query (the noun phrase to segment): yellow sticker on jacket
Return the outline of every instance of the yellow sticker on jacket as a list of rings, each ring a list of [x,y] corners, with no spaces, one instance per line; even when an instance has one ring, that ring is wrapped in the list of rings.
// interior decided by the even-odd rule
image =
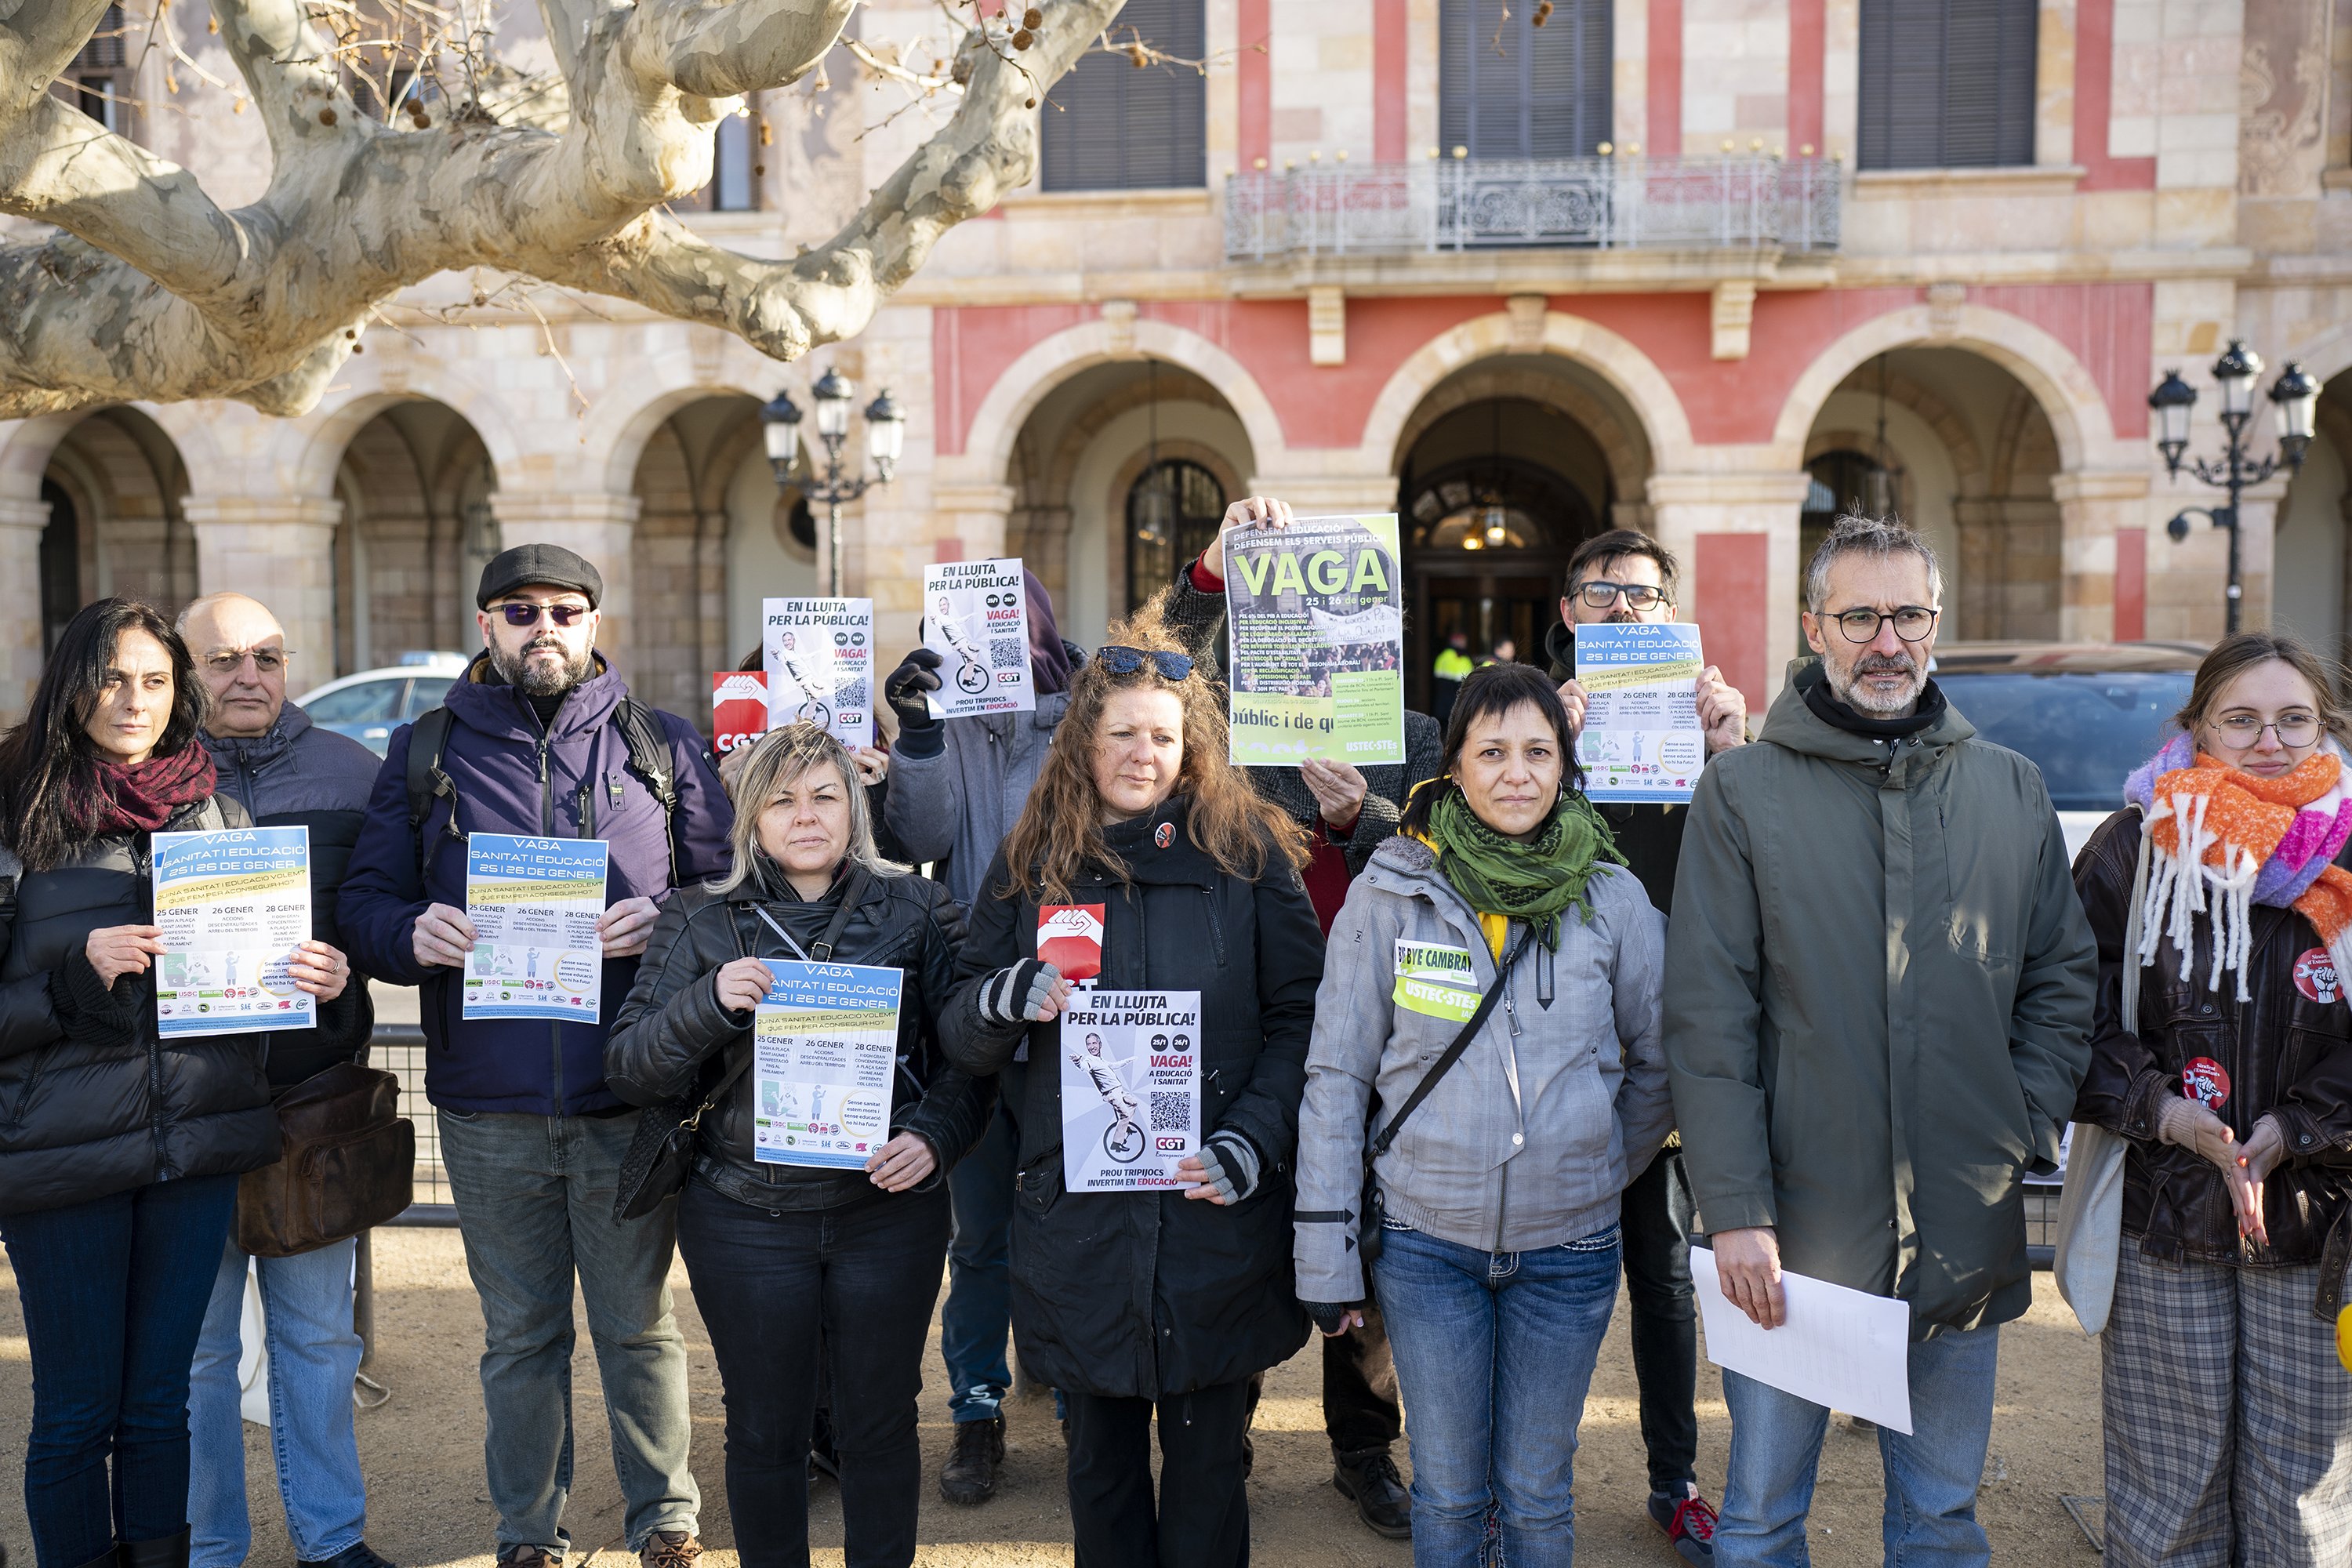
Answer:
[[[1469,949],[1397,939],[1394,944],[1394,1004],[1402,1008],[1456,1023],[1466,1023],[1475,1012],[1481,999]]]

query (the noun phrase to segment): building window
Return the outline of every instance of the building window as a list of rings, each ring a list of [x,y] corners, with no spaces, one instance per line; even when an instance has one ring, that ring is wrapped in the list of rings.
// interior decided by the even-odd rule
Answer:
[[[110,132],[127,134],[130,84],[125,39],[126,23],[119,6],[109,5],[89,40],[69,64],[59,87],[71,86],[67,100]]]
[[[1206,185],[1205,78],[1187,62],[1206,57],[1204,0],[1127,0],[1110,31],[1115,47],[1138,40],[1172,59],[1150,59],[1140,65],[1124,53],[1088,52],[1048,92],[1041,108],[1042,188],[1048,191],[1194,188]]]
[[[704,192],[709,210],[717,212],[744,212],[757,210],[760,178],[766,173],[758,136],[761,123],[754,100],[750,113],[722,117],[716,129],[712,178]]]
[[[2033,161],[2038,28],[2037,0],[1861,0],[1858,166],[1864,170],[2030,165]]]
[[[1214,476],[1201,464],[1181,459],[1164,459],[1150,466],[1131,486],[1127,501],[1129,608],[1136,607],[1175,581],[1179,566],[1191,561],[1214,542],[1227,504],[1223,489]]]
[[[1612,134],[1612,0],[1559,0],[1547,9],[1524,0],[1440,0],[1440,133],[1446,153],[1462,147],[1472,159],[1561,159],[1591,157]]]

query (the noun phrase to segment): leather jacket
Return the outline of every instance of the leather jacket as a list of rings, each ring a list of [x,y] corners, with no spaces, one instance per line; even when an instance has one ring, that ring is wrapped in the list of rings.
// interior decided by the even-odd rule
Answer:
[[[2099,971],[2090,1067],[2074,1108],[2074,1121],[2103,1126],[2129,1139],[2122,1225],[2150,1258],[2261,1268],[2295,1267],[2321,1261],[2332,1231],[2351,1240],[2352,1182],[2352,999],[2309,921],[2291,909],[2255,906],[2242,1004],[2229,973],[2210,990],[2212,930],[2209,915],[2195,918],[2195,957],[2185,978],[2177,947],[2164,941],[2153,966],[2139,969],[2139,1029],[2134,1036],[2120,1026],[2126,929],[2142,834],[2137,810],[2125,809],[2103,823],[2076,860],[2074,875],[2098,946]],[[2193,1151],[2158,1142],[2158,1116],[2165,1099],[2183,1094],[2183,1068],[2202,1058],[2227,1074],[2228,1095],[2214,1110],[2243,1143],[2264,1114],[2276,1119],[2285,1148],[2263,1193],[2268,1247],[2242,1240],[2221,1171]]]

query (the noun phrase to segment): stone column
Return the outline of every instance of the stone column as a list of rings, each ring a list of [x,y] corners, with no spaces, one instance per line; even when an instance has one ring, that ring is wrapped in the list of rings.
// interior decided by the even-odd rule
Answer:
[[[556,543],[584,557],[597,567],[604,582],[598,646],[626,674],[635,661],[632,578],[632,547],[641,504],[639,497],[599,492],[555,494],[499,491],[490,496],[491,510],[499,525],[501,549],[530,542]],[[469,610],[476,584],[463,584]]]
[[[1702,625],[1704,655],[1748,695],[1751,714],[1759,719],[1781,685],[1788,660],[1803,650],[1798,626],[1801,563],[1798,559],[1801,509],[1811,480],[1801,469],[1654,474],[1647,487],[1655,536],[1682,562],[1681,617]]]
[[[1289,503],[1298,515],[1365,515],[1388,513],[1398,507],[1398,486],[1395,475],[1383,470],[1370,473],[1306,473],[1254,475],[1248,481],[1248,493],[1278,499]]]
[[[40,542],[49,519],[49,504],[36,499],[0,496],[0,582],[17,584],[5,595],[9,613],[0,616],[0,723],[13,725],[23,719],[45,662],[40,566]]]
[[[231,591],[245,594],[267,605],[285,629],[287,645],[293,653],[289,694],[297,694],[333,677],[335,667],[334,616],[335,593],[334,531],[342,515],[340,500],[320,498],[194,493],[181,503],[198,542],[197,588],[200,594]]]
[[[2058,637],[2064,641],[2106,642],[2115,638],[2116,536],[2118,529],[2144,526],[2151,479],[2146,469],[2132,470],[2063,472],[2052,478],[2052,495],[2060,511],[2060,589]]]

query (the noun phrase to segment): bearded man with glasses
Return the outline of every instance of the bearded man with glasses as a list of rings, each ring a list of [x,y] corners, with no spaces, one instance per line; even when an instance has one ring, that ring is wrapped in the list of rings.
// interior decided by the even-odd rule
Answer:
[[[1753,743],[1706,770],[1689,810],[1667,942],[1664,1042],[1690,1184],[1727,1299],[1768,1330],[1785,1322],[1782,1268],[1909,1304],[1911,1435],[1878,1429],[1887,1490],[1885,1560],[1982,1565],[1990,1556],[1974,1506],[1990,1436],[2000,1324],[2021,1316],[2032,1301],[2021,1177],[2053,1171],[2086,1067],[2097,954],[2040,771],[2021,755],[1981,742],[1929,677],[1942,586],[1934,552],[1896,521],[1842,518],[1817,550],[1806,574],[1805,637],[1819,660],[1796,668]],[[1715,1557],[1725,1565],[1804,1563],[1811,1498],[1829,1411],[1729,1370],[1723,1378],[1733,1433]]]
[[[688,1467],[688,1365],[667,1282],[673,1253],[675,1204],[632,1221],[614,1217],[614,1194],[638,1114],[606,1086],[603,1057],[610,1020],[628,994],[660,904],[674,889],[719,876],[730,867],[732,812],[693,723],[639,703],[595,646],[604,584],[595,565],[560,546],[527,543],[501,553],[483,569],[477,599],[483,649],[435,710],[394,733],[342,892],[340,920],[360,965],[390,983],[421,986],[428,1096],[487,1328],[481,1375],[488,1415],[486,1465],[502,1568],[561,1568],[572,1543],[562,1521],[572,1479],[571,1377],[575,1272],[596,1350],[625,1514],[625,1542],[647,1568],[689,1568],[698,1553],[698,1489]],[[572,1022],[463,1018],[461,974],[477,933],[465,914],[468,832],[603,840],[608,844],[607,908],[598,925],[605,1014]]]

